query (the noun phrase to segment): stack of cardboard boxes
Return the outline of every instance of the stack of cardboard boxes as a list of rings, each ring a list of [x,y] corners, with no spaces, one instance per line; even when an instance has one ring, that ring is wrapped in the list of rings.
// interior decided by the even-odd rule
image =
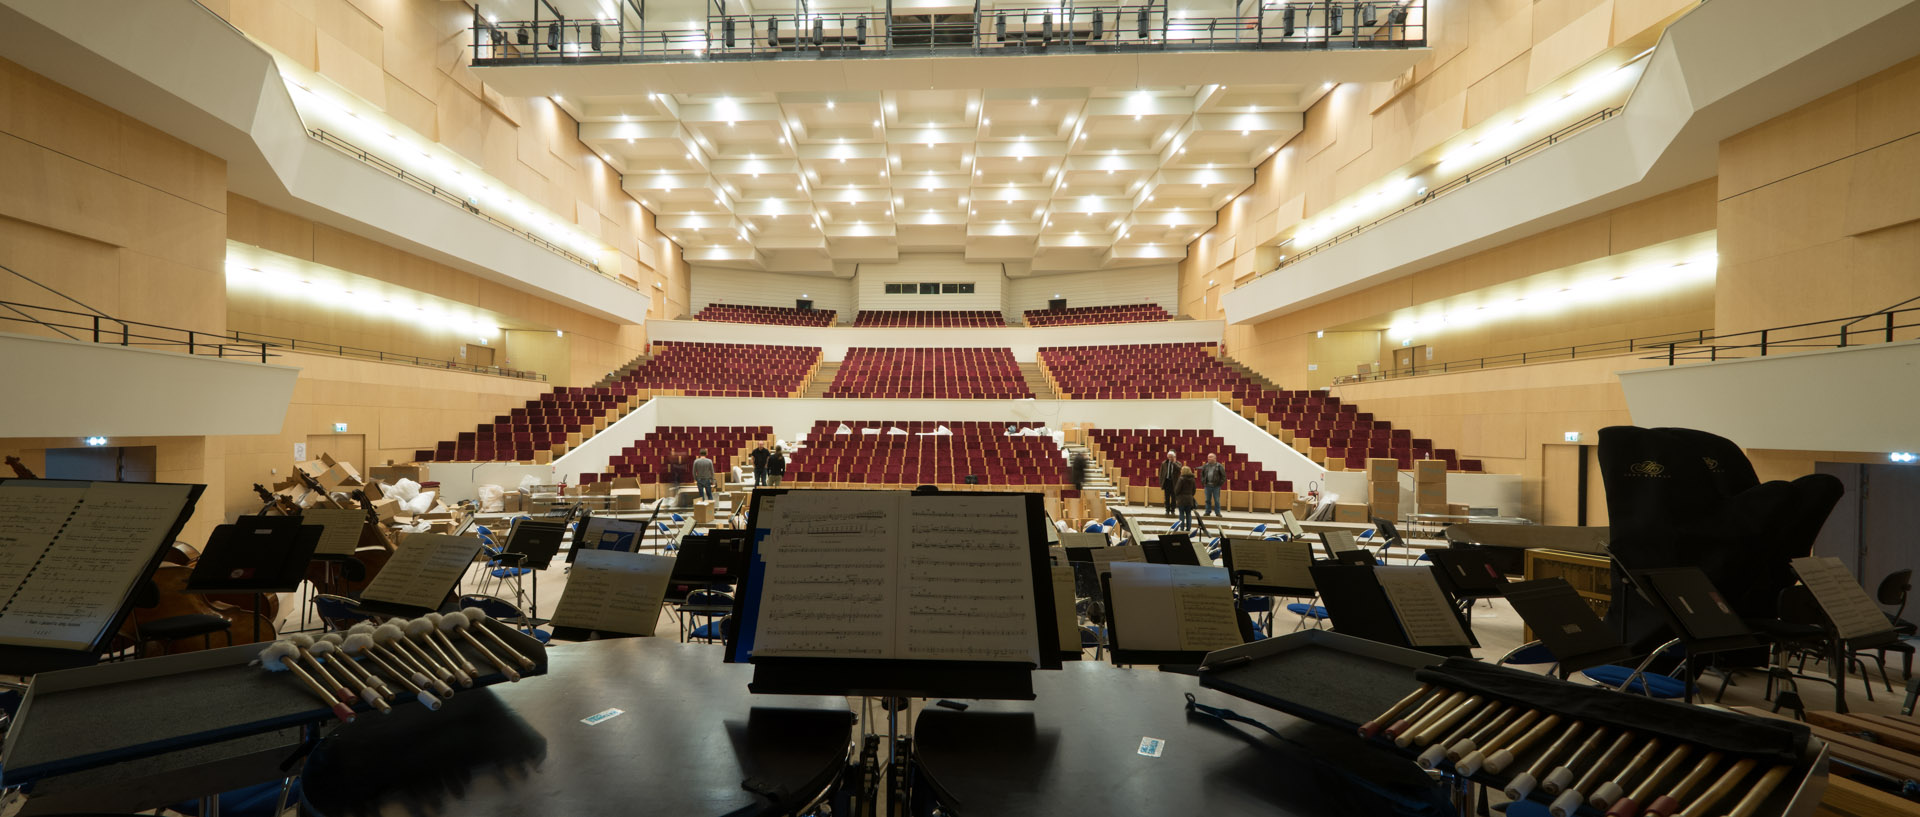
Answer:
[[[1390,458],[1369,458],[1367,462],[1368,494],[1368,514],[1370,518],[1397,520],[1401,517],[1401,493],[1397,460]]]
[[[1450,513],[1447,497],[1447,473],[1445,461],[1428,459],[1414,462],[1414,474],[1416,483],[1415,512],[1419,514],[1445,515]]]
[[[454,528],[464,520],[465,509],[458,505],[449,505],[436,498],[427,513],[413,514],[402,508],[399,499],[387,495],[387,487],[403,479],[426,484],[428,477],[425,465],[395,465],[390,461],[385,465],[372,467],[364,477],[351,462],[336,460],[323,452],[319,459],[295,463],[295,468],[313,480],[323,491],[308,490],[307,483],[295,476],[274,484],[273,493],[285,501],[304,508],[338,506],[329,495],[362,490],[383,523],[397,524],[428,523],[435,532],[444,532]]]

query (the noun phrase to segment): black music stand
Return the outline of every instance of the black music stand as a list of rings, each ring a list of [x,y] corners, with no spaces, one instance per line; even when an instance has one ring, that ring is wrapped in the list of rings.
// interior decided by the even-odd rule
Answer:
[[[1632,651],[1599,618],[1588,603],[1563,578],[1549,578],[1505,585],[1505,596],[1517,614],[1557,661],[1559,674],[1564,679],[1574,672],[1601,665],[1621,663],[1632,657]]]
[[[1650,652],[1635,670],[1635,675],[1641,674],[1673,644],[1678,643],[1687,653],[1687,661],[1713,653],[1761,648],[1766,645],[1733,610],[1705,572],[1696,565],[1635,570],[1622,564],[1620,574],[1658,613],[1675,634],[1674,638]],[[1685,680],[1685,700],[1690,704],[1696,684],[1690,667]],[[1836,707],[1844,711],[1843,699]]]
[[[683,601],[690,592],[736,583],[747,572],[749,535],[747,530],[714,529],[705,535],[688,536],[682,540],[669,581],[667,599]]]
[[[1469,641],[1469,645],[1436,645],[1416,646],[1411,644],[1398,613],[1374,574],[1375,564],[1349,564],[1320,562],[1311,566],[1310,570],[1334,632],[1437,655],[1471,657],[1471,648],[1478,646],[1477,639],[1464,620],[1460,621],[1461,629]],[[1458,604],[1449,604],[1455,615],[1459,619]]]
[[[1173,533],[1164,535],[1157,540],[1141,543],[1147,563],[1199,566],[1200,562],[1193,550],[1191,540],[1184,534]]]
[[[324,530],[318,526],[301,524],[302,517],[244,517],[241,523],[215,526],[184,588],[185,592],[198,594],[229,593],[252,593],[255,597],[255,613],[252,618],[255,642],[260,640],[259,619],[265,609],[264,594],[298,591]]]
[[[495,558],[504,566],[531,569],[532,589],[531,604],[527,612],[529,618],[538,623],[538,579],[540,572],[550,567],[565,539],[567,526],[563,523],[524,519],[516,522],[509,532],[506,543]]]
[[[1116,665],[1159,665],[1162,670],[1193,674],[1209,654],[1207,650],[1149,650],[1128,648],[1122,645],[1117,612],[1112,598],[1111,572],[1100,572],[1099,577],[1107,624],[1107,645],[1109,660]],[[1243,644],[1254,640],[1251,621],[1243,611],[1235,609],[1235,619]]]

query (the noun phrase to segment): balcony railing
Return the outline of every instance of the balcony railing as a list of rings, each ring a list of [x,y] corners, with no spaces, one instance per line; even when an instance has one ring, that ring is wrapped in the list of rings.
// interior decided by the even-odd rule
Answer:
[[[1504,367],[1628,354],[1668,348],[1678,344],[1697,344],[1710,339],[1709,330],[1702,329],[1618,340],[1614,340],[1434,363],[1413,362],[1406,366],[1334,377],[1333,385],[1345,385],[1416,376],[1462,372]]]
[[[18,302],[0,301],[0,324],[27,329],[34,327],[70,340],[181,352],[186,354],[257,360],[263,363],[271,356],[265,343],[244,341],[224,335],[120,319],[95,312],[81,312]]]
[[[1217,51],[1395,49],[1425,46],[1424,0],[1296,0],[1266,8],[1264,0],[1249,9],[1236,3],[1233,14],[1209,17],[1170,9],[1167,3],[995,8],[975,4],[971,12],[932,14],[886,8],[854,11],[802,11],[767,14],[727,14],[724,2],[709,3],[706,20],[674,28],[648,28],[632,3],[622,8],[618,20],[558,18],[547,3],[532,0],[529,20],[492,22],[475,13],[471,45],[476,66],[800,59]]]
[[[1648,359],[1663,360],[1668,364],[1753,358],[1810,349],[1829,349],[1920,339],[1920,307],[1906,307],[1920,298],[1916,297],[1886,309],[1866,314],[1710,337],[1693,342],[1668,344],[1660,355]]]

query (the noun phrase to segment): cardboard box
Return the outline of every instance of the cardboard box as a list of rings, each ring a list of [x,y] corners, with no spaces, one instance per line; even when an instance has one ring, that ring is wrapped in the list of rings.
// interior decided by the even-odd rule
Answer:
[[[697,525],[709,525],[713,522],[714,512],[713,501],[702,499],[694,502],[693,517]]]
[[[508,513],[517,513],[525,511],[525,496],[516,490],[507,492],[502,497],[502,511]]]
[[[639,489],[621,488],[614,488],[611,493],[613,510],[640,510],[642,505],[642,493]]]
[[[1399,518],[1399,504],[1397,502],[1390,504],[1372,504],[1368,506],[1369,519],[1361,521],[1370,521],[1373,517],[1387,520],[1395,520]]]
[[[1446,504],[1447,494],[1445,482],[1421,482],[1416,484],[1415,500],[1417,504]]]
[[[1368,482],[1397,482],[1398,476],[1398,461],[1393,458],[1368,458],[1367,463]]]
[[[1470,512],[1469,505],[1462,503],[1449,503],[1447,506],[1449,515],[1468,516]]]
[[[1368,493],[1368,504],[1372,506],[1385,506],[1398,507],[1401,497],[1401,493],[1397,484],[1370,483]]]
[[[637,490],[642,487],[639,479],[632,477],[618,477],[611,481],[612,489],[617,490],[624,489]]]
[[[418,482],[428,481],[428,465],[384,465],[370,467],[366,474],[372,479],[391,484],[397,483],[400,478],[408,479]]]
[[[399,501],[394,499],[380,499],[372,501],[372,506],[381,521],[389,523],[396,519],[399,509]]]
[[[1334,522],[1358,522],[1363,523],[1368,521],[1368,506],[1364,504],[1352,503],[1337,503],[1334,507]]]
[[[1424,515],[1450,515],[1450,506],[1443,502],[1435,504],[1435,503],[1420,502],[1416,504],[1416,513]]]
[[[1445,461],[1428,459],[1413,462],[1416,482],[1421,483],[1445,483],[1447,474]]]
[[[330,465],[319,460],[311,460],[296,463],[296,468],[305,473],[310,477],[317,479],[321,476],[326,473]]]
[[[587,495],[596,496],[605,496],[609,495],[612,489],[612,482],[601,481],[585,485],[584,487]]]

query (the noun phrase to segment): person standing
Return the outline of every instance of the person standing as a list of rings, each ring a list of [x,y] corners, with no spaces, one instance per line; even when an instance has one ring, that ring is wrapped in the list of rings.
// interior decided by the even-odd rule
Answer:
[[[1160,465],[1158,473],[1163,494],[1163,511],[1171,517],[1175,512],[1174,488],[1180,476],[1183,466],[1176,458],[1174,450],[1169,450],[1164,461]]]
[[[768,487],[777,487],[781,486],[786,467],[786,461],[783,448],[776,446],[770,453],[767,461]]]
[[[692,463],[692,473],[700,492],[702,499],[709,501],[714,500],[714,487],[715,467],[713,462],[709,457],[707,450],[701,449],[698,456]]]
[[[1221,516],[1220,495],[1226,484],[1226,471],[1223,464],[1217,461],[1217,455],[1209,453],[1198,473],[1199,483],[1204,490],[1205,502],[1203,513],[1217,517]]]
[[[1070,460],[1070,477],[1072,487],[1076,490],[1083,489],[1088,468],[1088,460],[1084,453],[1075,451]]]
[[[750,454],[754,470],[754,485],[759,486],[765,484],[765,473],[770,454],[764,442],[759,442]]]
[[[1193,526],[1193,512],[1195,505],[1196,479],[1193,470],[1187,467],[1181,467],[1171,494],[1174,498],[1183,530],[1191,531]]]

